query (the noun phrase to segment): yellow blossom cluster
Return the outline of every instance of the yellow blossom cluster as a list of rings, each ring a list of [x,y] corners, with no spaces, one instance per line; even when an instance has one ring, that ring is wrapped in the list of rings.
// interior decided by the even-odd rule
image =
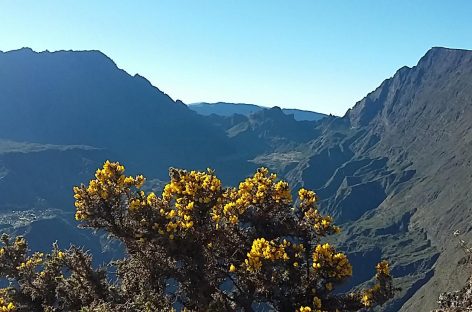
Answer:
[[[340,252],[336,252],[334,248],[327,243],[325,244],[318,244],[315,249],[313,253],[313,267],[316,272],[321,272],[327,275],[328,278],[332,278],[340,280],[344,278],[352,275],[352,267],[349,262],[345,254]]]
[[[313,191],[302,188],[298,190],[298,196],[300,201],[300,205],[303,206],[308,207],[314,205],[316,201],[316,195]]]
[[[376,265],[376,272],[377,270],[376,277],[378,278],[382,276],[380,275],[388,276],[390,275],[390,271],[389,264],[386,260],[382,260],[381,262]]]
[[[373,305],[374,301],[374,300],[373,296],[376,289],[375,288],[380,288],[378,287],[380,286],[376,285],[372,289],[368,289],[362,292],[361,303],[366,307],[370,307]]]
[[[264,238],[259,238],[254,240],[251,249],[247,254],[247,259],[244,260],[248,271],[258,271],[262,266],[262,260],[274,261],[277,260],[289,260],[289,257],[286,252],[286,249],[291,243],[285,240],[282,243],[278,244],[273,240],[269,241]]]
[[[212,199],[214,194],[221,189],[221,182],[213,173],[209,168],[206,172],[190,171],[190,172],[183,170],[171,169],[170,173],[171,181],[164,188],[162,195],[163,199],[169,201],[173,198],[185,196],[193,198],[196,201],[200,203],[209,203]]]
[[[365,307],[371,307],[374,303],[375,296],[381,292],[382,290],[381,286],[377,282],[377,284],[372,287],[372,288],[364,290],[362,293],[361,302]],[[377,280],[380,280],[384,278],[388,278],[390,275],[390,271],[389,264],[386,260],[382,260],[381,262],[376,265],[376,276]]]
[[[327,311],[322,309],[322,302],[320,298],[316,296],[314,296],[313,301],[313,308],[314,306],[313,310],[312,307],[308,306],[302,306],[295,311],[297,312],[327,312]],[[340,310],[339,309],[335,309],[335,312],[340,312]]]
[[[162,195],[162,199],[165,204],[160,207],[159,212],[168,221],[164,228],[160,228],[158,224],[154,224],[154,229],[162,233],[167,232],[171,235],[180,229],[191,229],[194,225],[194,218],[195,210],[200,205],[208,204],[217,198],[221,190],[221,182],[213,173],[210,169],[205,172],[179,170],[175,169],[170,170],[171,181],[165,185]],[[153,193],[147,196],[148,203],[151,204],[156,201],[156,197]]]
[[[320,298],[316,296],[313,299],[313,305],[315,309],[313,310],[311,307],[307,306],[301,306],[298,310],[297,308],[296,312],[327,312],[322,310],[321,311],[322,305],[322,303]],[[336,312],[338,311],[337,309]]]
[[[131,187],[141,188],[145,182],[145,178],[141,175],[134,177],[130,176],[126,177],[124,174],[125,169],[124,166],[117,162],[111,162],[107,160],[104,164],[102,168],[97,170],[95,176],[97,178],[90,181],[88,186],[74,187],[74,194],[76,210],[75,218],[78,220],[85,220],[94,212],[90,210],[90,202],[94,199],[104,200],[120,198],[120,195],[127,191]],[[133,208],[138,208],[134,202]]]
[[[277,205],[292,205],[292,198],[288,183],[284,181],[276,181],[277,177],[275,174],[269,174],[268,168],[259,168],[253,176],[247,178],[239,184],[238,188],[228,189],[222,195],[222,199],[213,207],[212,216],[213,220],[218,224],[220,220],[224,219],[228,221],[232,224],[236,224],[239,220],[239,216],[244,213],[249,206],[254,205],[273,207]]]
[[[57,258],[59,259],[63,259],[65,255],[63,251],[58,251],[57,254]]]
[[[20,263],[20,265],[16,267],[16,269],[22,271],[35,268],[39,265],[42,264],[44,255],[43,253],[34,253],[32,256],[25,261]]]
[[[340,232],[340,227],[333,224],[333,220],[331,216],[322,216],[317,209],[313,208],[309,208],[309,209],[305,211],[304,216],[305,221],[312,225],[317,235],[324,236],[328,234],[336,234]]]
[[[269,174],[268,168],[259,168],[253,176],[246,179],[240,183],[237,193],[236,200],[240,200],[236,203],[247,207],[249,204],[261,205],[271,201],[278,203],[292,204],[292,199],[288,183],[284,181],[280,181],[276,182],[277,176],[276,174]]]
[[[19,236],[15,238],[14,247],[17,250],[25,250],[27,246],[27,245],[26,241],[24,237]]]
[[[16,309],[15,304],[11,302],[6,302],[8,301],[1,297],[0,298],[0,312],[2,312],[15,311]]]
[[[316,233],[321,236],[324,236],[328,234],[336,234],[340,232],[340,228],[333,224],[333,220],[331,216],[322,216],[316,208],[316,195],[313,191],[302,188],[298,191],[298,195],[300,202],[300,208],[303,213],[304,220],[313,227]]]

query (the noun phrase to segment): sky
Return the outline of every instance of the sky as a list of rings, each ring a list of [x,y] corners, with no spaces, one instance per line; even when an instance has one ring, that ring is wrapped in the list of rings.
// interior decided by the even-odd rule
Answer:
[[[113,59],[118,66],[133,75],[137,72],[175,100],[179,99],[187,103],[220,101],[304,109],[341,115],[402,66],[412,66],[433,46],[472,49],[472,1],[398,0],[328,0],[324,1],[308,0],[148,0],[79,0],[0,0],[0,50],[6,51],[28,46],[36,51],[75,50],[100,50]]]

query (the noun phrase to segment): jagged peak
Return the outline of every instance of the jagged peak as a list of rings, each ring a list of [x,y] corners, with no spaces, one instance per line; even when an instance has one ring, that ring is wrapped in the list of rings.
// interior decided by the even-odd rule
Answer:
[[[365,126],[383,109],[384,103],[382,99],[385,94],[391,86],[398,86],[398,82],[403,81],[410,74],[419,70],[426,71],[436,68],[442,71],[455,67],[460,66],[463,62],[472,60],[472,50],[448,48],[442,47],[433,47],[426,52],[420,59],[416,65],[412,67],[404,66],[397,70],[393,76],[383,81],[377,88],[355,104],[352,108],[348,110],[343,118],[349,120],[352,127],[360,127]]]
[[[284,114],[281,108],[277,106],[273,106],[275,107],[268,108],[264,108],[261,110],[253,113],[251,116],[256,117],[268,118],[275,119],[293,119],[293,115],[287,116],[289,115]]]

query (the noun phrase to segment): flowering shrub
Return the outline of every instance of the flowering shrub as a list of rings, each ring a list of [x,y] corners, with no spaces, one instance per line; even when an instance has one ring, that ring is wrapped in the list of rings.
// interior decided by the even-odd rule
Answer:
[[[88,184],[74,187],[76,217],[83,227],[104,230],[123,243],[126,250],[126,258],[111,263],[105,268],[93,269],[89,253],[75,247],[62,251],[55,245],[51,254],[35,253],[28,257],[27,242],[21,237],[13,241],[5,234],[2,238],[3,246],[0,250],[0,277],[15,281],[0,291],[0,311],[170,311],[174,309],[190,311],[254,311],[263,306],[276,311],[355,311],[384,303],[393,296],[392,280],[387,262],[383,261],[377,267],[377,282],[372,288],[344,294],[334,292],[335,286],[352,275],[352,268],[346,255],[323,241],[324,237],[340,232],[331,217],[322,215],[317,208],[317,199],[314,192],[302,188],[298,193],[298,200],[294,203],[288,184],[262,168],[235,187],[224,187],[211,169],[204,172],[170,169],[170,181],[159,195],[141,190],[146,178],[142,176],[126,176],[123,165],[107,161]]]

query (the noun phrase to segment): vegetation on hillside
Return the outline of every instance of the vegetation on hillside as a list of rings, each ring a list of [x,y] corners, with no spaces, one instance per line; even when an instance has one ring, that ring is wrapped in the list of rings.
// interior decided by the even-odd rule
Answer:
[[[464,287],[461,289],[453,291],[449,291],[441,293],[439,297],[437,302],[439,308],[434,310],[433,312],[451,312],[472,311],[472,276],[470,276],[467,281]],[[470,266],[472,263],[472,249],[467,242],[463,239],[459,237],[459,244],[465,253],[465,258],[460,262],[464,262],[470,270]],[[454,233],[455,238],[462,234],[458,229]],[[468,271],[466,274],[470,274]]]
[[[25,238],[12,239],[3,234],[0,252],[0,278],[11,282],[8,286],[0,290],[0,311],[169,311],[174,309],[192,311],[253,311],[263,307],[278,311],[355,311],[381,304],[393,297],[394,290],[387,261],[377,264],[376,282],[373,287],[342,294],[335,291],[335,287],[351,276],[352,268],[346,255],[324,241],[325,237],[340,232],[331,217],[319,214],[315,192],[304,189],[298,190],[298,200],[294,201],[288,184],[262,168],[235,188],[223,186],[212,170],[201,172],[170,169],[170,180],[160,195],[141,190],[146,178],[142,176],[126,176],[122,165],[107,161],[88,184],[74,188],[76,217],[83,227],[107,232],[122,243],[127,256],[98,269],[92,266],[92,256],[83,250],[73,246],[64,251],[54,244],[51,254],[30,253]]]

